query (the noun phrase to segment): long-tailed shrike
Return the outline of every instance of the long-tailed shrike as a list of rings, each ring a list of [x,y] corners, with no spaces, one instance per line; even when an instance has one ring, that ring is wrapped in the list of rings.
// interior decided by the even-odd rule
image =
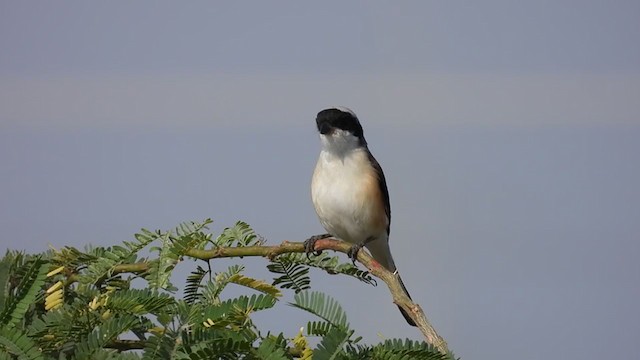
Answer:
[[[331,236],[353,244],[348,256],[355,261],[358,252],[363,246],[368,249],[372,257],[386,269],[397,274],[397,270],[391,254],[388,242],[391,216],[389,196],[385,178],[382,169],[367,147],[367,143],[363,135],[363,129],[355,113],[343,106],[324,110],[318,113],[316,121],[322,147],[312,179],[311,190],[312,200],[319,219],[328,234],[318,235],[307,240],[306,247],[308,253],[313,251],[315,240]],[[409,325],[416,325],[404,310],[399,308]]]

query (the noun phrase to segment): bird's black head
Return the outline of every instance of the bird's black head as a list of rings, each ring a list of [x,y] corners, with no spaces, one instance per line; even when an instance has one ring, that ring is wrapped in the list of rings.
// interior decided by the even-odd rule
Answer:
[[[360,139],[364,139],[363,134],[363,129],[356,115],[350,110],[346,108],[329,108],[331,109],[326,109],[319,112],[316,119],[317,128],[321,135],[332,135],[337,130],[347,131],[354,136]]]

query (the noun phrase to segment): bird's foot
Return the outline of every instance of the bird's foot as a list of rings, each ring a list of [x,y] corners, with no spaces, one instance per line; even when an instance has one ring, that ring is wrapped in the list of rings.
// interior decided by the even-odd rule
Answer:
[[[368,243],[375,239],[374,237],[369,237],[364,241],[360,243],[355,244],[349,249],[347,253],[348,257],[352,260],[353,265],[355,265],[355,261],[357,260],[358,251]]]
[[[352,262],[355,267],[355,263],[357,259],[358,253],[360,250],[364,245],[364,243],[357,243],[359,244],[355,244],[348,250],[347,255],[352,261]]]
[[[332,237],[332,235],[327,233],[323,234],[317,235],[312,236],[306,240],[305,239],[304,244],[305,252],[308,260],[311,253],[312,254],[316,256],[319,256],[322,252],[322,250],[316,251],[315,250],[315,244],[318,240],[326,238]]]

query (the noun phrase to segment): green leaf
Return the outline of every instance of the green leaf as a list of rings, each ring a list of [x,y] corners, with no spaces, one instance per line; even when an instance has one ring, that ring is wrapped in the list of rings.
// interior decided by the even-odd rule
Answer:
[[[137,253],[157,238],[155,234],[143,229],[141,233],[135,235],[136,242],[123,241],[122,245],[117,245],[101,250],[101,254],[88,264],[87,271],[80,276],[80,282],[86,284],[96,284],[104,281],[112,276],[112,271],[116,265],[135,262]]]
[[[264,339],[260,345],[255,351],[254,355],[255,359],[266,360],[288,360],[289,358],[286,354],[284,349],[278,346],[277,341],[269,337]]]
[[[175,303],[175,299],[167,294],[160,293],[154,290],[148,289],[123,289],[115,292],[109,296],[109,299],[105,307],[115,312],[119,313],[136,314],[141,315],[149,313],[153,314],[160,313],[164,308]]]
[[[10,251],[7,251],[5,255],[0,262],[0,309],[3,309],[6,300],[9,295],[10,286],[9,279],[12,267],[14,256]]]
[[[173,335],[165,333],[165,334],[158,336],[155,335],[148,338],[144,348],[143,359],[151,360],[162,359],[172,359],[172,354],[175,350],[177,346],[176,337]]]
[[[213,280],[206,283],[203,287],[202,296],[205,302],[212,304],[216,304],[220,302],[219,298],[220,294],[228,284],[230,278],[241,273],[244,269],[244,266],[238,265],[232,265],[224,272],[216,273]]]
[[[169,232],[169,237],[173,244],[172,251],[178,255],[184,256],[189,249],[203,249],[208,242],[210,242],[211,234],[205,234],[202,230],[207,228],[207,224],[209,224],[208,219],[203,223],[190,222],[188,223],[182,223],[175,231],[175,236]]]
[[[314,351],[314,360],[324,360],[341,359],[345,357],[344,346],[348,343],[350,336],[350,332],[345,331],[342,329],[334,327],[325,335]]]
[[[333,326],[332,325],[331,323],[324,321],[311,321],[307,323],[307,333],[308,335],[317,336],[325,336]]]
[[[104,346],[115,339],[120,335],[131,329],[138,320],[135,316],[127,315],[123,315],[119,317],[113,317],[103,322],[100,326],[96,328],[83,339],[77,346],[75,356],[79,359],[94,359],[96,354],[101,352]]]
[[[416,341],[408,339],[389,339],[380,344],[377,345],[372,348],[372,357],[378,359],[409,360],[413,359],[422,360],[454,360],[453,354],[441,354],[434,346],[422,341]]]
[[[321,292],[302,291],[294,296],[294,303],[289,304],[293,306],[311,313],[321,318],[335,327],[345,330],[349,330],[349,326],[346,315],[344,311],[337,301]]]
[[[235,309],[245,312],[248,310],[257,311],[272,308],[275,304],[277,300],[272,296],[264,294],[254,294],[249,297],[245,296],[241,296],[235,299],[228,300],[222,303],[224,305],[228,304]]]
[[[267,268],[271,272],[282,275],[274,279],[273,285],[280,285],[281,288],[288,289],[294,289],[296,293],[298,293],[304,290],[310,289],[310,279],[308,275],[309,271],[308,267],[291,261],[286,256],[280,256],[273,260],[273,263],[268,265]]]
[[[314,255],[307,258],[306,254],[300,253],[296,253],[284,254],[289,261],[314,267],[321,269],[328,273],[333,275],[340,274],[351,276],[361,281],[371,285],[376,286],[377,284],[375,280],[368,271],[361,270],[350,261],[348,262],[341,262],[341,257],[338,255],[332,256],[327,252],[323,252],[319,255]]]
[[[209,326],[217,328],[224,327],[232,323],[239,325],[243,325],[250,313],[271,308],[275,305],[276,299],[270,295],[260,294],[255,294],[249,297],[244,295],[237,298],[227,300],[219,304],[207,306],[200,310],[191,321],[203,325],[206,321]]]
[[[283,295],[276,287],[261,280],[259,280],[240,274],[235,274],[228,278],[229,282],[248,287],[255,290],[268,294],[274,297],[279,297]]]
[[[38,349],[37,344],[27,336],[28,335],[16,328],[1,327],[0,330],[0,352],[5,351],[21,359],[44,359],[44,357]]]
[[[250,357],[242,357],[251,353],[255,337],[246,337],[244,332],[230,331],[227,329],[210,329],[196,328],[189,331],[183,331],[181,335],[181,345],[177,350],[175,359],[200,359],[204,360],[217,359],[225,359],[234,360],[243,358],[250,359]]]
[[[209,271],[204,269],[198,265],[196,269],[187,277],[187,283],[184,290],[184,298],[185,302],[191,304],[199,300],[202,296],[199,292],[200,288],[202,287],[201,283],[205,275],[209,273]]]
[[[273,285],[278,285],[282,288],[295,290],[296,293],[310,288],[310,279],[308,275],[308,266],[315,267],[323,270],[332,275],[339,274],[348,275],[368,284],[376,286],[376,282],[369,272],[361,270],[350,262],[342,263],[339,256],[330,256],[326,251],[318,255],[307,258],[306,254],[298,253],[293,253],[283,254],[272,260],[272,264],[267,265],[268,271],[282,275],[274,279]]]
[[[15,288],[15,294],[5,301],[5,306],[0,313],[0,325],[6,325],[13,326],[23,321],[25,315],[30,307],[35,303],[38,293],[43,287],[48,269],[46,262],[42,260],[40,256],[29,261],[19,269],[17,270],[16,275],[20,280],[18,284]]]
[[[175,230],[176,235],[180,237],[202,232],[203,230],[208,229],[208,225],[212,224],[214,220],[207,218],[200,223],[192,221],[182,223],[177,226]]]
[[[208,224],[212,223],[212,219],[207,219],[201,223],[193,222],[181,223],[175,230],[175,235],[172,231],[166,232],[156,231],[156,233],[147,232],[146,234],[151,237],[150,233],[161,242],[160,246],[151,247],[150,251],[158,253],[158,258],[148,262],[149,266],[148,271],[144,276],[151,286],[157,289],[164,289],[172,292],[178,290],[170,283],[170,278],[173,270],[177,264],[189,249],[201,249],[210,239],[210,235],[201,231],[207,228]]]
[[[239,220],[233,227],[225,228],[215,241],[215,245],[223,247],[235,246],[242,247],[258,245],[262,242],[255,233],[253,229],[246,223]]]
[[[170,234],[166,233],[161,235],[160,239],[161,243],[161,247],[152,247],[150,250],[158,253],[158,258],[148,262],[148,269],[147,273],[143,275],[148,282],[150,286],[156,289],[164,289],[170,291],[174,291],[177,289],[171,284],[170,279],[172,272],[179,260],[180,256],[173,251],[173,243],[170,239]]]

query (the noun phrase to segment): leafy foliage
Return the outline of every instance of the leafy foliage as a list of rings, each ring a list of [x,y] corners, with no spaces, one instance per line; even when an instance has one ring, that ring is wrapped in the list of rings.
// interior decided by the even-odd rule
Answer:
[[[333,299],[320,292],[307,292],[309,291],[296,294],[294,298],[295,302],[290,304],[293,306],[311,313],[319,317],[332,326],[342,329],[349,329],[345,312],[337,302]]]
[[[255,351],[254,355],[256,359],[269,360],[286,360],[290,358],[286,354],[284,349],[272,338],[266,338],[258,347]]]
[[[175,336],[176,334],[163,333],[158,335],[153,335],[147,339],[146,343],[144,348],[143,359],[153,360],[158,359],[170,359],[172,355],[176,349],[177,344]]]
[[[95,354],[102,352],[104,347],[111,342],[116,339],[119,335],[124,333],[131,329],[137,320],[134,316],[128,315],[122,315],[124,316],[110,317],[103,322],[78,342],[75,351],[75,357],[81,359],[90,359],[94,358]]]
[[[350,276],[368,284],[376,286],[376,282],[369,272],[361,270],[350,262],[340,263],[340,256],[331,256],[324,252],[320,254],[308,257],[304,254],[298,253],[293,253],[283,254],[274,259],[267,267],[271,272],[282,275],[274,279],[273,285],[278,285],[284,289],[292,289],[297,293],[310,288],[309,266],[321,269],[332,275],[341,274]]]
[[[36,299],[39,290],[43,286],[47,271],[45,263],[39,255],[32,258],[26,258],[19,253],[14,256],[14,263],[8,267],[13,268],[16,274],[14,280],[18,281],[17,286],[7,292],[3,292],[3,308],[0,312],[0,325],[12,327],[23,321],[25,315],[32,306]],[[25,260],[23,264],[21,260]],[[8,280],[12,280],[10,276]]]
[[[199,291],[202,286],[201,284],[205,276],[210,271],[204,270],[199,264],[196,269],[187,277],[187,279],[184,291],[184,299],[187,303],[192,304],[201,299],[202,296]]]
[[[277,288],[272,285],[261,280],[256,279],[237,273],[228,278],[228,282],[247,287],[264,293],[270,295],[274,297],[279,297],[283,295]]]
[[[453,354],[446,355],[444,354],[438,353],[434,347],[423,342],[419,342],[406,339],[404,341],[399,339],[384,340],[384,342],[373,347],[371,352],[373,358],[404,359],[408,360],[412,359],[429,360],[445,360],[453,356]]]
[[[217,272],[212,272],[211,260],[201,260],[191,251],[198,250],[260,246],[264,241],[248,224],[241,222],[223,230],[215,239],[207,230],[212,221],[207,219],[202,222],[189,222],[181,224],[169,231],[141,230],[132,241],[109,247],[88,247],[83,250],[67,247],[35,255],[28,255],[9,251],[0,261],[0,359],[254,359],[275,360],[294,359],[454,359],[452,354],[442,355],[426,343],[407,340],[389,340],[373,346],[361,344],[361,340],[349,326],[346,313],[336,301],[323,293],[310,291],[309,267],[319,268],[330,274],[347,275],[369,284],[376,284],[370,274],[348,263],[341,263],[339,257],[325,254],[308,258],[303,254],[283,254],[272,259],[267,268],[276,275],[271,283],[248,274],[244,266],[237,264]],[[301,331],[291,336],[260,331],[253,321],[253,313],[276,309],[283,294],[280,289],[290,289],[295,294],[290,305],[314,317]],[[183,262],[186,256],[200,261],[186,278],[182,299],[175,297],[176,288],[171,282],[174,269]],[[249,293],[228,297],[225,291],[230,285]],[[140,257],[143,252],[151,257]]]
[[[318,347],[314,352],[314,359],[335,359],[340,357],[344,352],[344,348],[349,342],[351,334],[339,328],[332,328],[322,339]]]
[[[36,343],[23,332],[19,330],[4,327],[0,329],[0,345],[4,348],[6,352],[22,359],[43,359],[42,354],[38,351]]]
[[[237,246],[244,247],[258,245],[263,242],[255,233],[251,227],[246,222],[238,221],[233,227],[225,228],[215,241],[215,245],[228,247]]]
[[[284,289],[293,289],[297,293],[310,288],[310,278],[308,275],[310,269],[302,264],[290,261],[286,256],[282,255],[272,261],[274,262],[267,266],[268,270],[277,274],[281,274],[281,276],[274,279],[273,285],[279,285]]]

